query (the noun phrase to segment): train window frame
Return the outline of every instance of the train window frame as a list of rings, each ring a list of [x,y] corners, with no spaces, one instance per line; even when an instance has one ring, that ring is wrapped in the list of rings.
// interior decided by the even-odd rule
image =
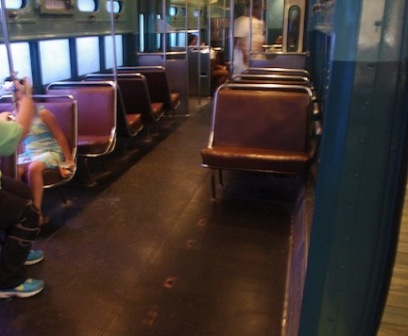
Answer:
[[[106,5],[105,8],[108,13],[111,13],[111,8],[112,4],[110,2],[112,1],[113,3],[113,12],[114,14],[118,14],[123,12],[123,2],[122,0],[109,0],[111,1],[106,1]]]
[[[99,10],[100,6],[100,0],[77,0],[77,4],[76,5],[78,10],[81,12],[89,13],[96,12]],[[94,9],[92,10],[89,8],[92,6],[92,2],[94,6]],[[80,7],[84,6],[83,7],[83,8]]]

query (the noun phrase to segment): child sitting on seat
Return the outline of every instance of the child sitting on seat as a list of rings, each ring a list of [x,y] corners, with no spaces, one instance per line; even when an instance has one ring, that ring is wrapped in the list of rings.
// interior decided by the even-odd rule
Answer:
[[[22,140],[20,153],[18,157],[18,177],[21,179],[25,178],[32,191],[33,201],[34,205],[40,210],[40,225],[47,221],[42,214],[41,210],[41,206],[43,198],[43,190],[44,186],[43,173],[44,169],[59,169],[62,177],[67,178],[71,175],[75,168],[75,163],[66,138],[58,124],[54,114],[50,111],[40,106],[37,106],[35,115],[30,129],[26,137]],[[18,103],[21,96],[16,91],[16,105],[18,114]]]

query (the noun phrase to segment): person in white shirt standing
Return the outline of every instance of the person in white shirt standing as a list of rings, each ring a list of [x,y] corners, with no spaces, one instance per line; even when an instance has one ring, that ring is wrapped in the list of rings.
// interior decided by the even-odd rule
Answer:
[[[263,50],[261,46],[265,44],[265,22],[261,19],[262,7],[262,0],[253,0],[252,16],[250,16],[251,12],[250,7],[252,3],[248,0],[246,4],[245,13],[246,14],[239,17],[234,20],[234,41],[233,70],[233,74],[239,74],[249,66],[250,56],[251,58],[250,52],[260,52]],[[254,58],[263,58],[263,55],[253,55]]]

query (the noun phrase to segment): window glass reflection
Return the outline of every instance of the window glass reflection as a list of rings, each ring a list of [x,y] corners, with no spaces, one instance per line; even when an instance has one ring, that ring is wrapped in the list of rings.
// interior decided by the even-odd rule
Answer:
[[[78,5],[78,9],[83,12],[95,12],[97,9],[97,1],[95,0],[78,0],[77,5]]]
[[[13,61],[13,67],[16,74],[18,78],[22,78],[27,77],[32,78],[31,60],[30,57],[29,44],[26,42],[21,42],[17,43],[11,43],[11,53]],[[9,65],[6,48],[4,44],[0,44],[0,82],[10,75],[9,70]]]
[[[117,13],[121,12],[121,9],[122,5],[121,1],[115,1],[113,0],[109,1],[109,0],[106,3],[106,9],[110,14],[112,6],[112,5],[111,1],[114,1],[113,2],[113,13]]]
[[[113,43],[112,36],[105,36],[104,41],[105,39],[105,51],[106,69],[112,69],[114,66]],[[117,35],[115,36],[116,58],[116,67],[123,66],[123,40],[121,35]]]
[[[55,81],[69,79],[71,76],[71,71],[69,43],[67,39],[61,39],[57,40],[39,41],[40,56],[40,60],[42,76],[42,84],[47,84]]]
[[[24,0],[5,0],[5,7],[8,9],[21,9],[25,3],[24,4]],[[2,5],[1,6],[1,1],[0,4],[0,9]]]
[[[98,37],[85,37],[83,38],[76,38],[76,45],[77,53],[78,75],[80,76],[84,75],[88,73],[96,72],[100,71],[99,44],[99,40]]]
[[[287,46],[287,50],[290,51],[297,51],[299,43],[300,18],[301,10],[300,10],[299,6],[292,6],[289,11],[289,18],[287,36],[287,41],[288,39]]]

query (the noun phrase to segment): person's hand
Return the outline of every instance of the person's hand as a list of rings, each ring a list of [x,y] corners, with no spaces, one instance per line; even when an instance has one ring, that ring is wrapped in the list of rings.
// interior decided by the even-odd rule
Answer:
[[[16,88],[17,93],[19,97],[20,98],[24,96],[28,96],[31,97],[32,93],[32,86],[27,76],[22,81],[18,80],[14,80],[14,84]]]
[[[70,169],[72,172],[75,171],[76,167],[76,163],[72,160],[68,160],[67,162],[68,162]]]
[[[70,177],[74,172],[76,168],[76,165],[74,161],[72,160],[68,160],[64,162],[61,162],[59,165],[59,171],[61,175],[64,179]]]
[[[0,115],[0,120],[7,121],[9,120],[9,115],[11,115],[11,113],[9,112],[1,112]]]

